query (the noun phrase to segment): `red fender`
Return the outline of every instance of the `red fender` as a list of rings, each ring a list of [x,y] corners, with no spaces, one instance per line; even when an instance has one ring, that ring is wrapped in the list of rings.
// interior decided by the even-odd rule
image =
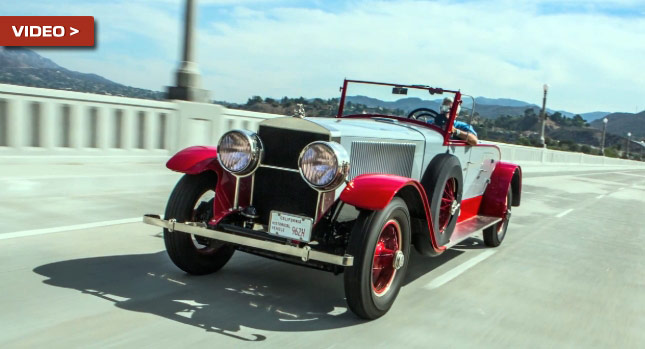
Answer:
[[[194,146],[183,149],[168,160],[166,167],[171,170],[178,172],[189,174],[197,174],[209,169],[214,170],[218,167],[221,171],[221,167],[217,161],[217,148],[208,146]]]
[[[519,206],[521,193],[521,186],[522,180],[521,167],[515,164],[503,162],[498,162],[491,176],[490,182],[483,195],[482,202],[480,207],[479,214],[496,217],[503,217],[506,212],[506,197],[510,186],[513,185],[513,199],[512,206]]]
[[[358,176],[348,183],[340,196],[340,200],[346,203],[362,209],[373,210],[383,210],[398,192],[405,188],[410,187],[415,189],[422,204],[430,235],[432,246],[436,253],[440,253],[445,250],[445,246],[438,246],[433,229],[432,218],[430,212],[429,202],[424,189],[419,181],[409,178],[395,175],[381,174],[366,174]]]
[[[216,199],[214,202],[213,217],[209,224],[216,224],[232,212],[235,194],[236,177],[223,169],[217,159],[217,151],[216,147],[206,146],[193,146],[182,150],[176,154],[166,163],[166,167],[174,171],[192,175],[198,174],[209,170],[213,171],[217,174],[218,180],[215,192]],[[251,182],[251,177],[240,178],[239,201],[239,205],[243,207],[248,205],[250,200]]]

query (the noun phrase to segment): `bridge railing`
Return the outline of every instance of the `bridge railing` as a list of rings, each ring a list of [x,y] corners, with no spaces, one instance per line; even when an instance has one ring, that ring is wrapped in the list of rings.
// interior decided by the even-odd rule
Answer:
[[[645,166],[645,162],[599,156],[575,152],[570,152],[554,150],[549,149],[493,142],[486,142],[495,144],[500,147],[502,154],[502,159],[506,161],[526,163],[531,164],[569,164],[600,165],[624,165]]]
[[[223,108],[219,105],[178,101],[158,101],[0,84],[0,159],[12,158],[14,162],[32,161],[36,159],[57,162],[73,160],[84,162],[100,161],[163,160],[182,148],[193,145],[214,145],[225,131],[235,128],[256,129],[262,120],[282,116],[278,115]],[[502,149],[503,160],[532,164],[549,163],[554,164],[645,165],[645,163],[590,155],[500,143],[496,143]]]
[[[233,128],[257,129],[258,123],[267,118],[279,116],[224,108],[218,105],[177,101],[158,101],[57,90],[0,84],[0,156],[21,160],[27,160],[36,156],[52,159],[71,158],[84,161],[105,161],[111,158],[119,161],[164,158],[184,147],[197,144],[215,144],[224,131]]]

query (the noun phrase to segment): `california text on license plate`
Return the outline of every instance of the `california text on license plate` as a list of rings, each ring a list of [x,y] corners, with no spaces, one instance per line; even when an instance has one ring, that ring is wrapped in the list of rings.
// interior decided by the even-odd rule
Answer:
[[[295,215],[276,211],[271,211],[269,225],[269,233],[272,234],[287,238],[305,242],[309,242],[311,238],[311,232],[313,223],[313,219],[308,217]]]

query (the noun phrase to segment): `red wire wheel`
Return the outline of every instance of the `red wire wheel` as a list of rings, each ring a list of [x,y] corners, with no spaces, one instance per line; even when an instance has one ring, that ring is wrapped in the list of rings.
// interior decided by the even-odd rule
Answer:
[[[394,197],[384,209],[376,211],[362,210],[352,228],[347,246],[347,253],[354,257],[353,265],[345,268],[344,273],[344,282],[345,294],[350,310],[363,319],[375,319],[385,314],[392,306],[403,284],[407,269],[411,243],[411,237],[410,214],[406,203],[402,197]]]
[[[440,233],[443,233],[449,222],[452,215],[453,204],[456,199],[456,193],[457,189],[456,182],[455,178],[449,178],[446,182],[441,199],[440,205],[439,220],[439,229]]]
[[[444,246],[449,242],[457,222],[463,189],[463,171],[459,159],[455,156],[451,154],[439,154],[433,158],[420,181],[426,191],[432,222],[432,232],[434,236],[434,241],[439,246]],[[430,255],[437,255],[434,250],[428,251]],[[429,244],[434,243],[428,240],[424,243]]]
[[[392,219],[387,221],[380,233],[377,241],[373,256],[372,269],[372,289],[375,295],[380,296],[384,295],[388,291],[396,273],[395,262],[396,253],[401,250],[401,228],[399,224],[396,220]]]
[[[484,242],[486,246],[492,247],[496,247],[500,245],[504,239],[506,234],[509,222],[511,218],[512,212],[511,208],[512,204],[512,187],[509,187],[506,198],[506,205],[505,212],[503,216],[501,221],[495,225],[485,229],[483,232]]]

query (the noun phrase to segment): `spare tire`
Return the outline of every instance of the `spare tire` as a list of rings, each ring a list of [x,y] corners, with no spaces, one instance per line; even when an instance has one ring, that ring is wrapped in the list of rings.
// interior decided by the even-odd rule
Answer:
[[[456,225],[459,214],[463,190],[463,173],[459,160],[454,155],[448,154],[439,154],[430,163],[422,179],[421,183],[425,189],[429,201],[435,237],[439,247],[448,243]]]

